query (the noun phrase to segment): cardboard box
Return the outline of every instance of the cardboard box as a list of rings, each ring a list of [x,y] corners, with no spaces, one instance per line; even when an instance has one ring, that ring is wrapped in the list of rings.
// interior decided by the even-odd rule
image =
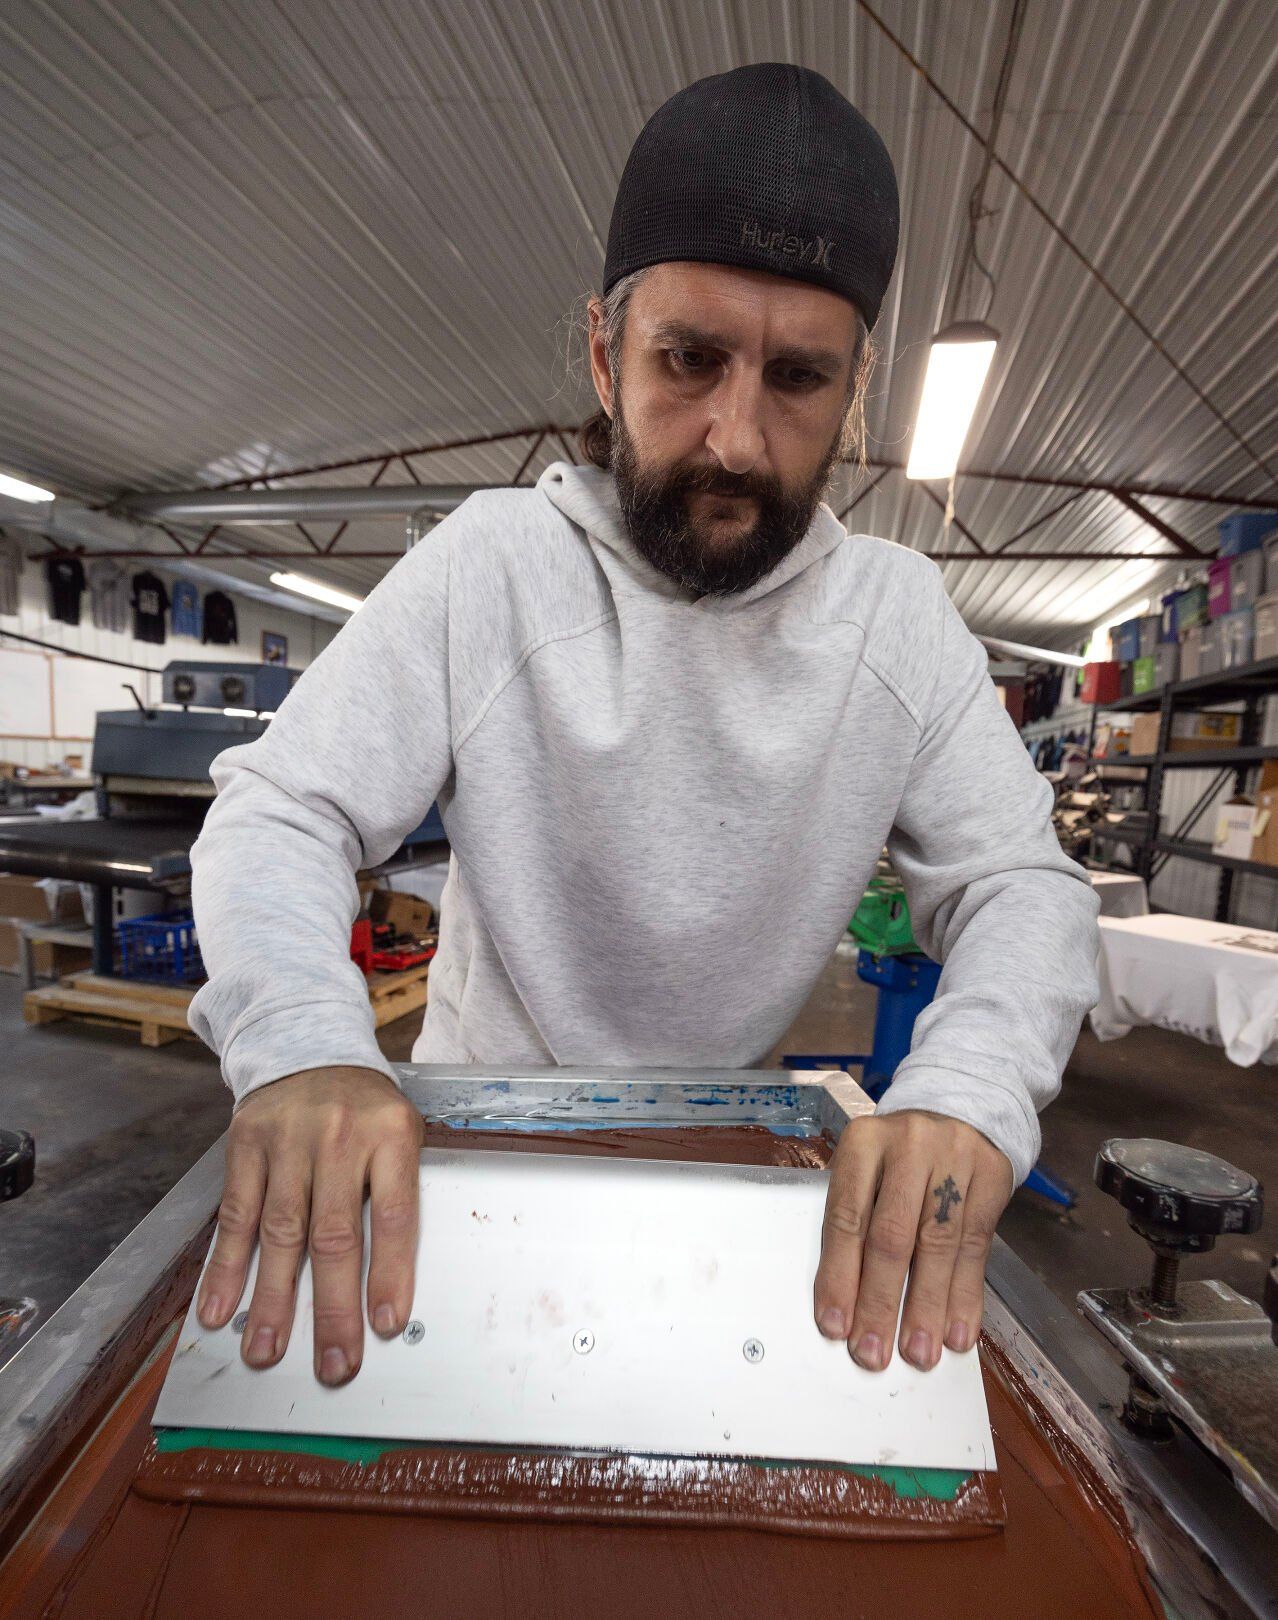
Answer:
[[[1157,753],[1161,720],[1161,715],[1155,712],[1133,716],[1131,727],[1130,751],[1133,756],[1142,757]]]
[[[1278,866],[1278,761],[1266,761],[1263,766],[1259,784],[1255,795],[1257,814],[1250,859],[1267,865]]]
[[[1258,808],[1254,801],[1245,796],[1239,795],[1222,805],[1218,813],[1212,848],[1213,853],[1233,859],[1249,860],[1255,840],[1258,815]]]
[[[1235,748],[1241,744],[1242,714],[1205,711],[1179,713],[1172,715],[1171,730],[1168,745],[1168,752],[1196,752],[1214,748]]]
[[[408,894],[379,889],[372,895],[369,911],[373,924],[390,923],[400,932],[416,936],[428,932],[434,925],[434,910],[429,902]]]
[[[20,935],[12,920],[56,922],[69,926],[83,925],[85,920],[77,886],[69,883],[60,886],[56,908],[51,905],[47,892],[39,886],[41,879],[4,874],[0,876],[0,971],[18,973],[20,965]],[[32,948],[35,971],[42,976],[60,975],[88,967],[91,962],[91,951],[39,942]]]

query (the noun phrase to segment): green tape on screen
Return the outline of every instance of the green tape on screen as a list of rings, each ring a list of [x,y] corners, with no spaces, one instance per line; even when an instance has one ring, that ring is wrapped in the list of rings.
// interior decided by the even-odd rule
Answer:
[[[195,1448],[228,1451],[267,1451],[307,1455],[368,1466],[378,1461],[385,1453],[428,1448],[404,1441],[195,1428],[157,1428],[153,1430],[158,1453],[177,1453]],[[904,1499],[924,1497],[941,1502],[952,1502],[971,1475],[968,1471],[949,1469],[914,1469],[902,1467],[849,1466],[839,1470],[882,1481]],[[783,1468],[811,1467],[806,1463],[757,1459],[756,1466]]]

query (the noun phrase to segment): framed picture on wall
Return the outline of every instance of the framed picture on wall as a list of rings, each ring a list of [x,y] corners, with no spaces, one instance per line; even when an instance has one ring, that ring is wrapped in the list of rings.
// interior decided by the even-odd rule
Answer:
[[[286,665],[287,661],[287,638],[283,635],[268,631],[262,631],[262,662],[270,664]]]

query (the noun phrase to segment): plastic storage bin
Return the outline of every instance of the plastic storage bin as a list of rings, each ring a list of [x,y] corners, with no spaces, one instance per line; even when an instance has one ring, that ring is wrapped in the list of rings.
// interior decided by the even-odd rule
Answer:
[[[1232,558],[1218,558],[1210,563],[1208,569],[1208,617],[1214,620],[1229,612],[1231,607],[1231,596]]]
[[[1265,559],[1265,594],[1278,592],[1278,533],[1267,537],[1264,543],[1263,552]]]
[[[1252,662],[1252,648],[1254,621],[1253,611],[1249,608],[1228,613],[1217,622],[1220,638],[1220,668],[1224,670],[1237,669]]]
[[[1114,659],[1122,663],[1128,663],[1141,655],[1140,640],[1140,632],[1141,620],[1137,617],[1119,624],[1112,630]]]
[[[1178,640],[1179,628],[1177,616],[1177,606],[1184,592],[1172,592],[1162,598],[1161,607],[1159,639],[1161,643],[1174,643]]]
[[[1201,659],[1203,627],[1193,626],[1185,631],[1180,640],[1180,680],[1195,679],[1201,672]]]
[[[205,976],[192,914],[188,911],[152,915],[119,921],[115,927],[121,950],[121,977],[182,984]]]
[[[1154,687],[1158,689],[1179,679],[1180,647],[1175,643],[1160,643],[1153,654],[1154,672]]]
[[[1115,661],[1101,661],[1087,664],[1083,669],[1080,696],[1082,703],[1102,703],[1115,701],[1120,695],[1119,664]]]
[[[1206,623],[1209,617],[1208,608],[1207,588],[1205,584],[1200,583],[1189,586],[1179,594],[1176,604],[1176,621],[1178,637],[1188,629]]]
[[[1253,550],[1230,559],[1230,612],[1246,608],[1254,608],[1256,602],[1265,592],[1265,556],[1262,550]]]
[[[1221,669],[1221,644],[1219,620],[1215,620],[1200,628],[1199,675],[1203,676],[1219,674]]]
[[[1161,614],[1142,616],[1139,621],[1139,658],[1152,657],[1154,651],[1159,642],[1161,633]]]
[[[1278,530],[1278,511],[1234,513],[1219,523],[1220,540],[1219,553],[1220,558],[1236,556],[1262,547],[1266,537]]]
[[[1278,657],[1278,592],[1262,597],[1256,604],[1254,611],[1253,657],[1257,661]]]
[[[1156,684],[1155,658],[1151,655],[1141,657],[1133,661],[1131,668],[1132,672],[1132,696],[1142,695],[1153,690]]]

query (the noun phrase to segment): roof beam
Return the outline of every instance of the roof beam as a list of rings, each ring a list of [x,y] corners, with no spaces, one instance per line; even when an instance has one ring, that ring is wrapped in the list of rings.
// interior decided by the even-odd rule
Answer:
[[[1115,491],[1114,496],[1123,506],[1139,517],[1146,524],[1172,543],[1181,555],[1198,560],[1205,560],[1207,555],[1191,544],[1185,537],[1129,492]]]

